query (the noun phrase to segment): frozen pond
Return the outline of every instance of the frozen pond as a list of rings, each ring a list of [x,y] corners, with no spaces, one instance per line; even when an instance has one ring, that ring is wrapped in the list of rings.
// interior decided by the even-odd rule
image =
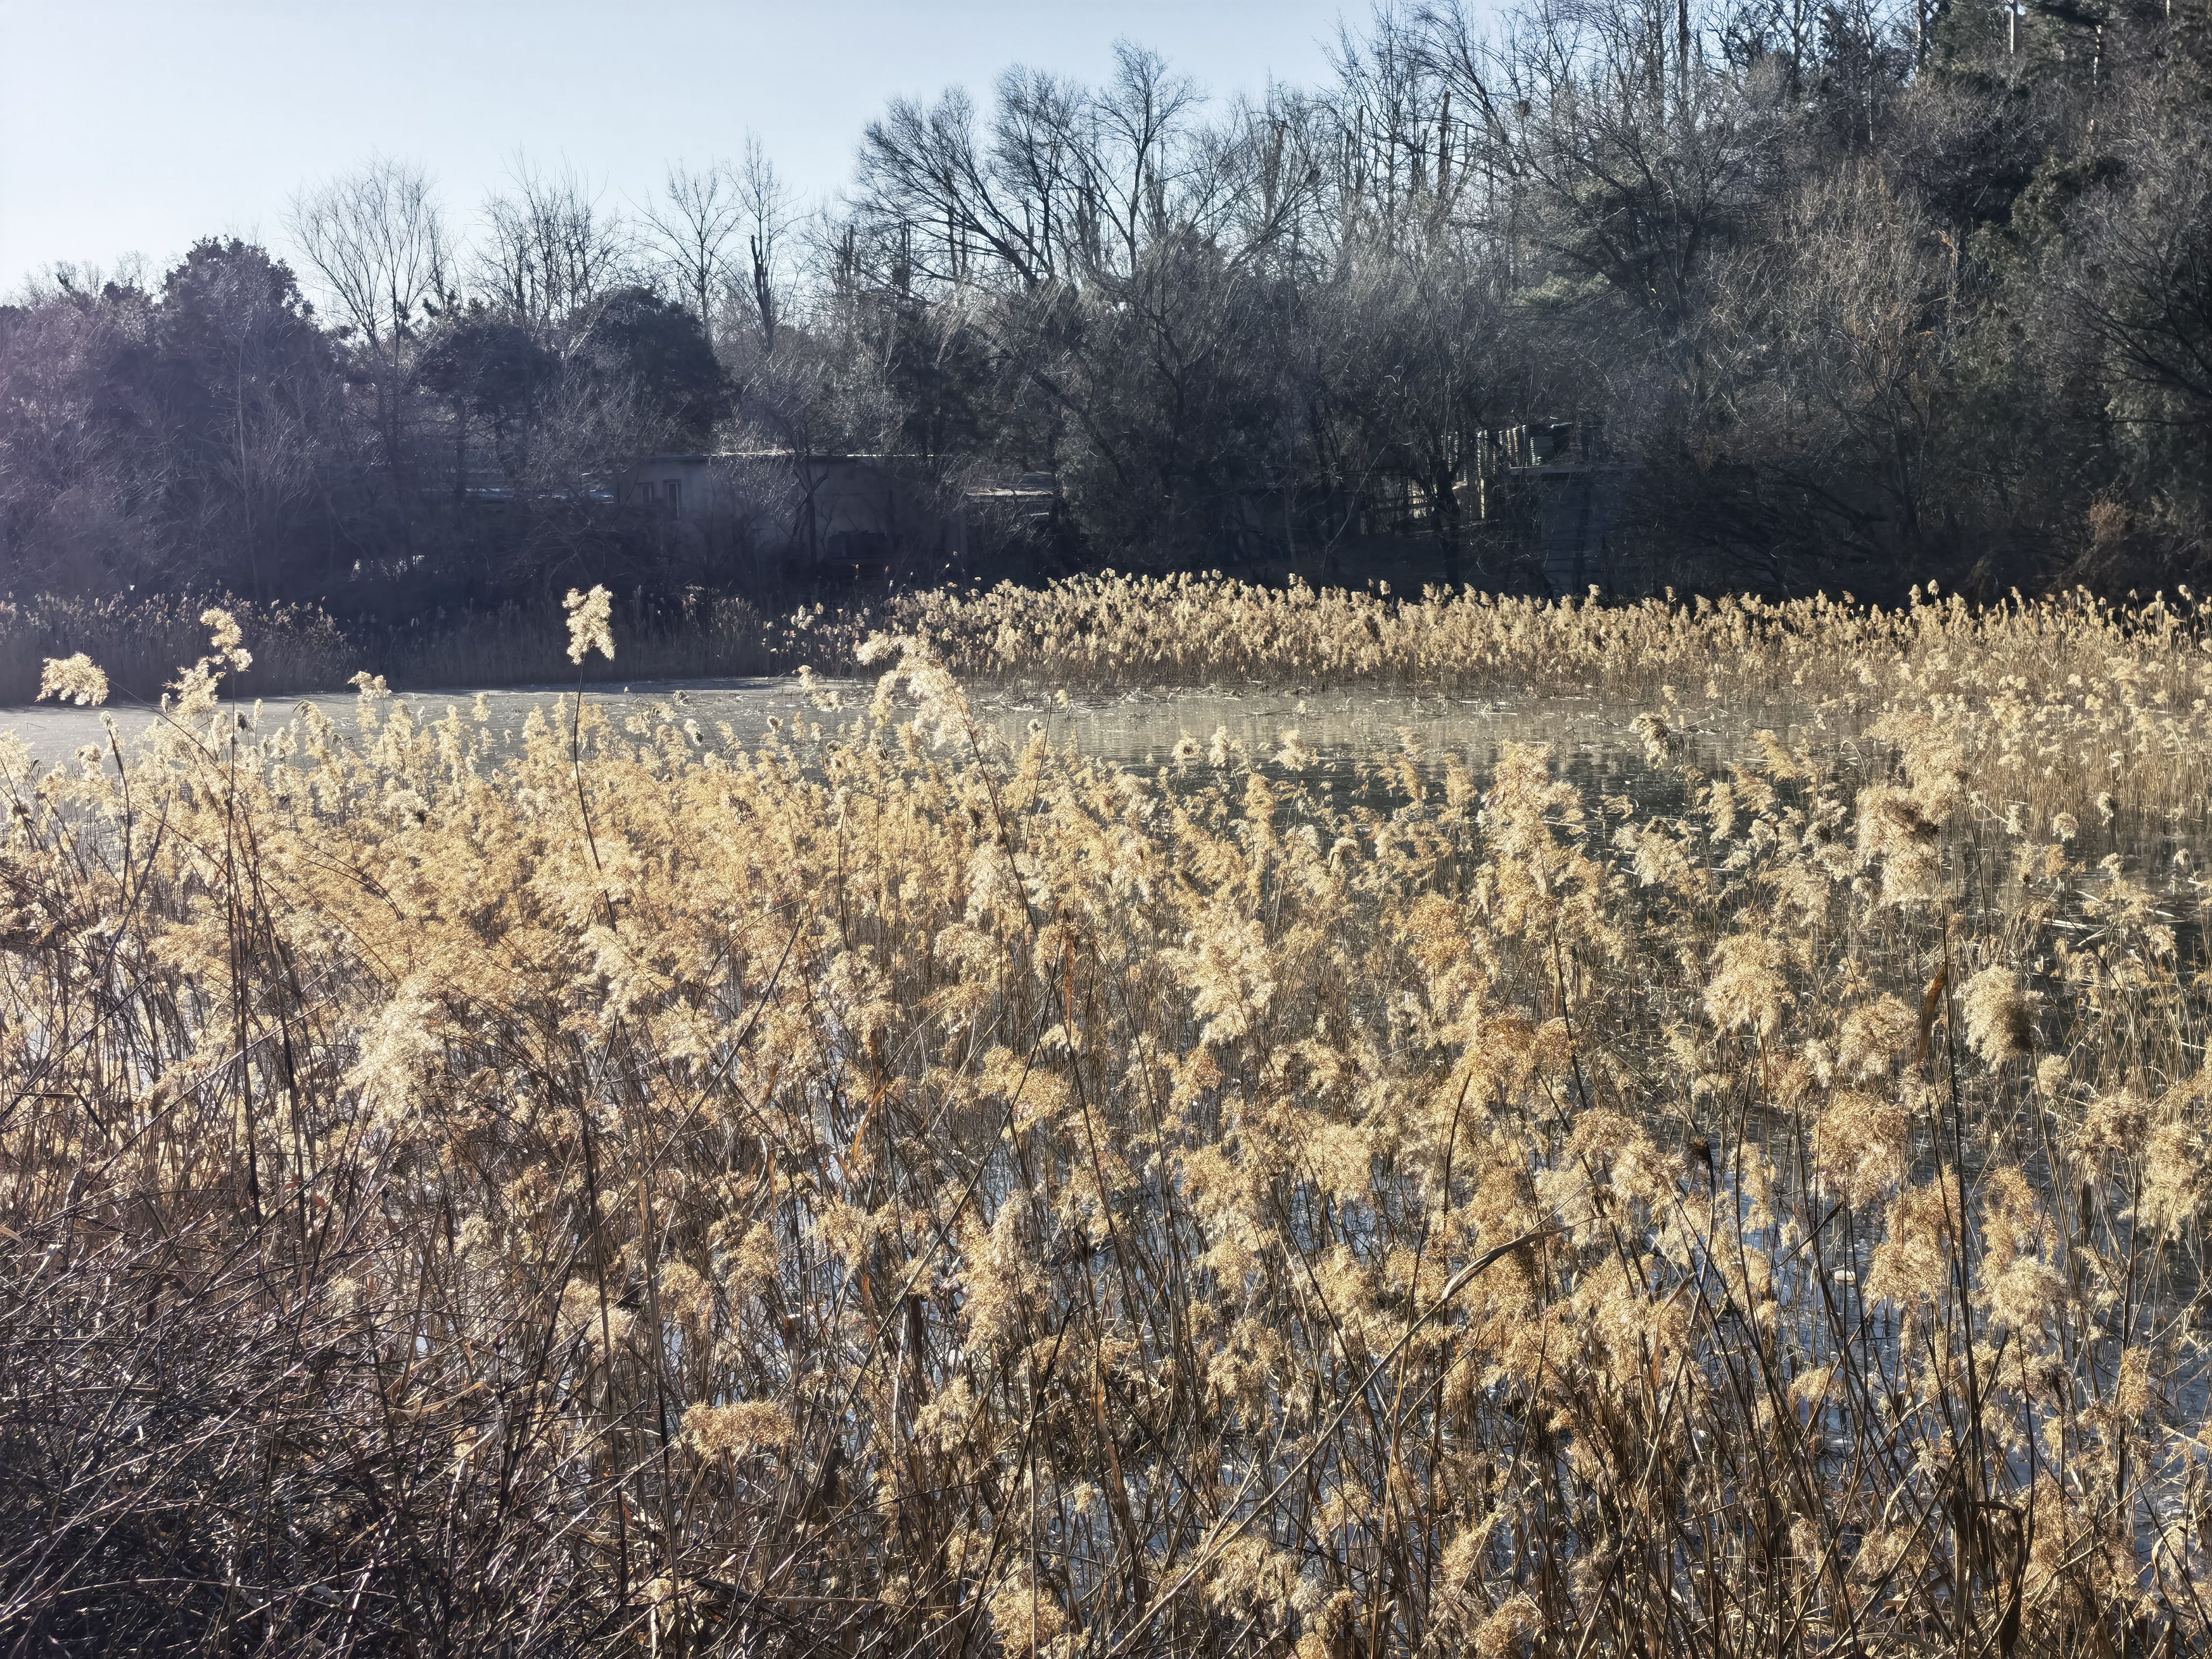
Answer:
[[[1182,734],[1207,745],[1219,729],[1257,758],[1273,756],[1290,731],[1323,762],[1372,758],[1412,742],[1430,757],[1452,750],[1480,765],[1505,741],[1552,743],[1562,763],[1589,781],[1601,781],[1641,752],[1627,726],[1635,711],[1579,697],[1500,702],[1347,690],[1301,694],[1255,688],[1120,692],[1068,699],[979,688],[969,693],[978,714],[1017,743],[1039,723],[1056,746],[1071,744],[1085,755],[1127,764],[1163,764]],[[793,678],[586,687],[584,696],[620,726],[625,715],[675,704],[708,732],[726,723],[743,747],[764,743],[775,720],[787,733],[797,722],[830,732],[862,711],[874,692],[873,680],[816,680],[817,693],[835,693],[845,708],[826,711],[810,702]],[[85,744],[106,745],[100,714],[112,714],[126,740],[139,736],[159,715],[146,707],[116,706],[106,711],[42,705],[0,710],[0,729],[18,734],[43,768],[69,763]],[[487,692],[492,731],[518,734],[533,707],[572,704],[574,690],[541,686]],[[396,692],[383,708],[405,707],[418,724],[474,707],[477,691]],[[304,703],[313,705],[342,729],[353,727],[357,699],[347,691],[264,704],[261,728],[269,729]]]

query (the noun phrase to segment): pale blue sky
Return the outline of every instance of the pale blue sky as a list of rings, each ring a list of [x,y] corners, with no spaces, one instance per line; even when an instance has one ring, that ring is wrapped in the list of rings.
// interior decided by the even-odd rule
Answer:
[[[1339,13],[1364,17],[1367,0],[1206,0],[1202,3],[873,0],[0,0],[0,293],[60,258],[109,266],[128,252],[160,266],[202,234],[237,234],[281,241],[285,204],[296,188],[380,152],[426,163],[457,220],[465,222],[518,149],[548,166],[568,161],[617,199],[643,198],[668,160],[735,157],[750,127],[803,195],[818,198],[846,182],[860,126],[895,94],[931,94],[956,82],[982,95],[1005,65],[1019,61],[1088,78],[1103,74],[1119,35],[1153,46],[1217,95],[1322,78]]]

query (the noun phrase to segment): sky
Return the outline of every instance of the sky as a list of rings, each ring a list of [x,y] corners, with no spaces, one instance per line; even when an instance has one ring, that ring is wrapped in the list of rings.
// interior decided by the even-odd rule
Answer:
[[[1366,0],[1134,0],[1086,4],[1061,0],[0,0],[0,294],[61,260],[110,269],[136,253],[156,272],[201,236],[235,234],[282,246],[286,205],[295,191],[380,154],[425,165],[459,228],[521,154],[545,170],[572,166],[615,206],[647,198],[671,162],[736,158],[750,129],[805,200],[826,197],[848,181],[862,126],[895,95],[933,96],[951,83],[984,95],[1002,68],[1017,62],[1092,80],[1104,75],[1117,37],[1150,46],[1217,96],[1322,79],[1340,11],[1364,16]]]

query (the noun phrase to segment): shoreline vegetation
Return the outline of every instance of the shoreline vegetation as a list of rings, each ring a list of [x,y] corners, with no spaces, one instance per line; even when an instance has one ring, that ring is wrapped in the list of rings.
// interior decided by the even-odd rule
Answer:
[[[258,605],[222,596],[210,601],[180,595],[91,600],[0,599],[0,712],[36,701],[42,661],[83,653],[102,666],[117,699],[156,702],[205,641],[199,615],[212,604],[234,617],[253,641],[252,667],[231,678],[230,696],[272,698],[344,690],[356,673],[372,670],[404,688],[467,689],[629,679],[699,678],[752,676],[776,672],[781,663],[759,612],[740,597],[702,595],[661,602],[635,594],[613,603],[613,626],[623,652],[620,666],[599,658],[580,666],[567,657],[568,636],[557,614],[510,603],[495,610],[434,616],[398,627],[347,627],[313,605]]]
[[[573,661],[559,617],[518,605],[350,632],[319,608],[214,601],[256,641],[250,669],[229,677],[232,696],[338,692],[372,666],[393,690],[478,689],[860,672],[860,653],[879,630],[922,641],[941,664],[969,684],[1095,690],[1261,685],[1280,689],[1510,694],[1756,697],[1766,704],[1869,703],[1899,672],[1978,700],[1995,690],[1982,665],[1990,656],[2016,663],[2023,690],[2043,694],[2073,676],[2100,673],[2115,653],[2203,653],[2212,639],[2212,607],[2187,588],[2119,602],[2081,589],[1981,605],[1916,585],[1908,603],[1886,608],[1841,595],[1775,601],[1750,595],[1554,599],[1431,587],[1419,594],[1250,583],[1214,574],[1130,577],[1110,571],[1044,584],[902,592],[876,607],[806,610],[770,618],[738,595],[610,596],[610,625],[620,657]],[[198,650],[206,601],[169,596],[90,601],[0,599],[0,711],[36,701],[40,662],[82,653],[100,664],[116,697],[155,702]]]
[[[479,711],[421,723],[369,680],[352,720],[248,718],[220,699],[265,644],[217,607],[147,738],[37,775],[1,737],[0,1633],[24,1650],[1130,1656],[2102,1655],[2203,1650],[2212,1541],[2203,1247],[2212,1188],[2205,923],[2212,637],[2196,599],[1910,605],[1422,600],[1100,580],[894,603],[884,635],[809,617],[799,641],[882,678],[750,751],[668,703],[612,717],[582,690],[506,748]],[[980,721],[961,678],[1013,675],[1077,689],[1229,676],[1583,690],[1616,707],[1633,789],[1583,787],[1544,744],[1508,744],[1479,773],[1452,752],[1378,749],[1348,789],[1287,730],[1262,750],[1194,732],[1157,769],[1113,768]],[[611,595],[571,594],[562,662],[633,673]],[[1784,712],[1717,760],[1686,739],[1700,707],[1767,700]],[[52,695],[96,703],[104,665],[71,653],[41,666]]]
[[[655,591],[744,576],[809,587],[1096,568],[1108,562],[1521,585],[1854,589],[1893,600],[1914,574],[1978,590],[2170,586],[2211,568],[2212,30],[2198,0],[1949,9],[1880,0],[1816,27],[1820,13],[1682,0],[1664,22],[1641,0],[1427,0],[1343,20],[1322,76],[1218,99],[1160,53],[1124,40],[1091,79],[1010,64],[975,88],[890,100],[851,131],[853,173],[814,224],[769,155],[668,167],[648,198],[620,204],[589,185],[605,160],[530,161],[475,200],[447,195],[423,162],[386,149],[302,185],[268,239],[209,234],[163,264],[57,264],[0,301],[0,587],[80,593],[159,586],[316,597],[345,616],[544,602],[573,574]]]

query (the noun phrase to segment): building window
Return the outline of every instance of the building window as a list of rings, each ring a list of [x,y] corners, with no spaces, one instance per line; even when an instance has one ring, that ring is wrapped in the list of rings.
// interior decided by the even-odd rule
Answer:
[[[682,484],[680,480],[670,479],[665,484],[665,500],[671,513],[680,513],[682,505]]]

